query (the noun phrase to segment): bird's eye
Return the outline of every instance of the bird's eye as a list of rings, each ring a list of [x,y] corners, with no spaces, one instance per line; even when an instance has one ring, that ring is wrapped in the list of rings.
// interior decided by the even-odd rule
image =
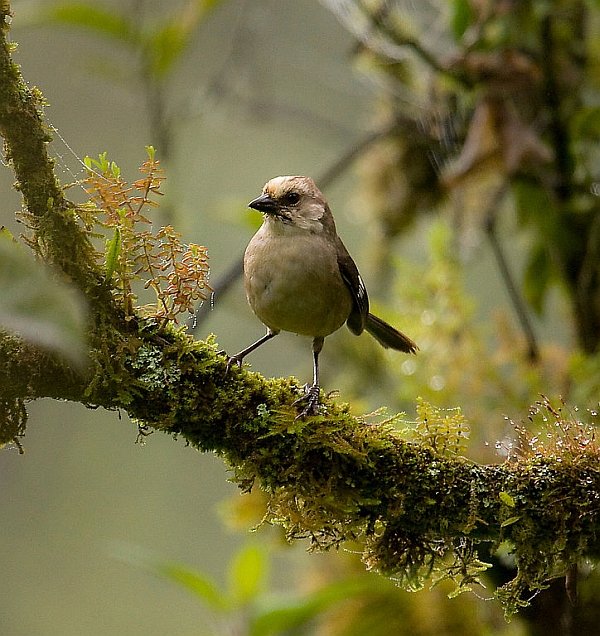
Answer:
[[[285,194],[283,198],[284,202],[289,205],[294,205],[298,203],[300,199],[300,195],[296,192],[290,192],[286,194]]]

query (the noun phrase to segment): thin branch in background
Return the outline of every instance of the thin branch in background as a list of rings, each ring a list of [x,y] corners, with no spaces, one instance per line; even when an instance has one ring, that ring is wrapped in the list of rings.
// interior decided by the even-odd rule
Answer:
[[[597,214],[591,224],[590,231],[588,235],[579,276],[577,283],[577,293],[583,294],[592,288],[594,274],[600,262],[600,214]]]
[[[488,238],[503,282],[505,286],[518,321],[520,325],[527,343],[527,354],[530,361],[534,363],[539,361],[540,355],[538,343],[525,302],[510,270],[504,249],[496,231],[496,212],[507,191],[507,184],[505,183],[500,186],[491,200],[485,215],[485,230]]]
[[[375,12],[370,6],[366,6],[364,2],[358,2],[357,7],[369,22],[372,29],[392,42],[395,46],[412,50],[422,62],[434,72],[459,82],[465,86],[470,86],[471,82],[468,77],[457,68],[449,66],[439,59],[416,39],[399,30],[396,25],[390,25],[390,7],[385,3]],[[375,48],[378,52],[392,59],[396,58],[388,51],[381,51],[379,46]],[[367,48],[373,48],[371,43],[363,36],[362,41]]]
[[[394,123],[381,129],[372,132],[366,135],[337,159],[318,177],[317,182],[321,188],[325,189],[341,176],[357,158],[379,140],[384,138],[401,126],[401,121],[395,121]]]

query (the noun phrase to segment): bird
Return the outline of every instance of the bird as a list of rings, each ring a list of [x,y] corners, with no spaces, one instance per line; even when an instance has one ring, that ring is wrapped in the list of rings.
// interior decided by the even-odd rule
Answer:
[[[279,176],[269,180],[258,197],[249,202],[248,207],[260,211],[264,221],[245,249],[243,265],[246,297],[253,312],[266,327],[266,334],[235,355],[228,358],[227,369],[236,364],[239,368],[246,356],[283,331],[312,337],[313,383],[306,387],[305,394],[294,403],[300,410],[298,418],[318,414],[320,402],[319,357],[325,338],[345,324],[354,335],[369,332],[383,347],[414,354],[419,349],[413,340],[370,312],[367,290],[356,265],[337,233],[333,216],[324,196],[309,176]]]

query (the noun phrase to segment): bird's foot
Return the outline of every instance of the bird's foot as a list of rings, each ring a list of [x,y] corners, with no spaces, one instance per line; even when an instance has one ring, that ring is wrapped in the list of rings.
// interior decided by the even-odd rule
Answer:
[[[318,414],[320,403],[320,388],[318,384],[315,384],[311,386],[305,386],[305,394],[293,402],[293,406],[301,409],[295,419],[303,419],[308,416],[313,416]]]
[[[238,354],[231,356],[228,357],[226,367],[226,374],[230,372],[231,367],[235,365],[239,368],[241,368],[242,367],[243,357]]]

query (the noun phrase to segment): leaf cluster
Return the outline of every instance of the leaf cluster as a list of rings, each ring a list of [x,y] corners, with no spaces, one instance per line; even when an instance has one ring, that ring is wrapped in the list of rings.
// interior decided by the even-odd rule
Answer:
[[[96,159],[84,158],[88,174],[83,184],[91,199],[91,205],[79,207],[79,214],[88,232],[97,235],[100,228],[113,234],[107,239],[104,253],[97,252],[97,257],[103,261],[106,282],[113,286],[113,294],[128,319],[133,319],[136,310],[141,310],[143,314],[161,321],[176,321],[180,314],[193,312],[196,303],[206,300],[210,294],[208,256],[206,248],[196,244],[183,244],[180,233],[169,225],[153,231],[150,220],[146,215],[146,209],[157,207],[156,198],[162,194],[161,187],[164,176],[152,147],[147,147],[148,158],[139,166],[142,177],[130,184],[122,178],[120,168],[103,153]],[[137,297],[132,282],[145,278],[144,287],[152,290],[156,297],[156,305],[136,308]]]

